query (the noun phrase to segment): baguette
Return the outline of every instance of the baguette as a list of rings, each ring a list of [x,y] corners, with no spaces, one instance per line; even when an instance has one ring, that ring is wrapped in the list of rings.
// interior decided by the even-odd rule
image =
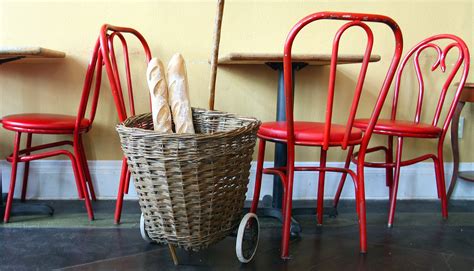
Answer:
[[[192,120],[192,113],[189,96],[189,89],[185,63],[181,54],[177,53],[171,59],[168,65],[167,70],[169,97],[169,101],[176,133],[195,133]]]
[[[168,88],[165,76],[164,68],[162,62],[156,58],[152,58],[149,63],[146,72],[152,107],[152,114],[153,120],[154,130],[161,133],[172,133],[172,124],[170,108],[168,102]]]

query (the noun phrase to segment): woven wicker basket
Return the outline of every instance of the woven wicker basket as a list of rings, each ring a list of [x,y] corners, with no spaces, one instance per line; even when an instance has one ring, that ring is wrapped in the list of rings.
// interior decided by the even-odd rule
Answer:
[[[248,184],[250,165],[256,141],[256,133],[261,123],[256,119],[241,117],[228,113],[193,108],[193,123],[197,134],[161,134],[154,132],[151,114],[143,114],[132,117],[116,127],[120,136],[122,148],[127,158],[129,166],[139,198],[141,209],[145,219],[145,228],[151,239],[160,243],[166,243],[193,250],[199,250],[222,239],[232,231],[240,219]]]

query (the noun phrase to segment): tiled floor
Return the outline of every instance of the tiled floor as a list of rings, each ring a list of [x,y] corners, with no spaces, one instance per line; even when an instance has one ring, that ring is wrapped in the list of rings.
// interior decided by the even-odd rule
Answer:
[[[295,217],[302,223],[303,231],[299,237],[292,240],[290,248],[292,259],[286,262],[279,259],[280,229],[279,224],[269,219],[264,219],[259,246],[254,262],[244,265],[239,263],[235,256],[235,238],[230,236],[205,250],[198,252],[189,252],[178,249],[179,266],[174,266],[166,246],[148,244],[142,240],[137,228],[111,226],[107,228],[101,227],[79,228],[18,228],[0,227],[0,270],[46,270],[55,269],[78,270],[405,270],[474,270],[474,201],[455,201],[450,204],[450,218],[446,221],[442,221],[438,201],[399,201],[394,228],[390,229],[386,228],[386,202],[368,202],[368,231],[369,253],[365,255],[358,254],[358,229],[355,218],[353,202],[344,202],[339,211],[339,216],[335,218],[325,217],[324,227],[316,227],[315,216],[304,214]],[[81,205],[76,202],[53,202],[58,216],[63,212],[81,211]],[[95,202],[96,212],[110,212],[110,221],[112,225],[112,202]],[[127,202],[126,212],[139,214],[136,202]]]

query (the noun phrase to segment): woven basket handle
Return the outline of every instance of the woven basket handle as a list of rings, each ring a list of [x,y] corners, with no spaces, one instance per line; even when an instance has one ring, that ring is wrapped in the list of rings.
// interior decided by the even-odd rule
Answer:
[[[214,110],[215,93],[215,89],[217,72],[217,67],[219,48],[221,29],[223,14],[224,4],[225,0],[217,0],[217,11],[215,19],[214,31],[213,40],[213,47],[211,53],[211,68],[209,88],[210,93],[209,102],[209,109]]]

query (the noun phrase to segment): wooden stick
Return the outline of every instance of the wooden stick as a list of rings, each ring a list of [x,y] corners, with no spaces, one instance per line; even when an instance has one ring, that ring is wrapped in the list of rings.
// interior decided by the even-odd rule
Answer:
[[[168,243],[169,250],[173,260],[174,265],[177,266],[179,264],[175,249],[173,245]]]
[[[209,109],[214,111],[215,91],[216,80],[217,70],[217,65],[219,48],[221,29],[223,13],[224,5],[224,0],[218,0],[217,11],[215,22],[214,32],[213,39],[213,46],[211,54],[211,71],[209,87],[210,94],[209,101]]]

